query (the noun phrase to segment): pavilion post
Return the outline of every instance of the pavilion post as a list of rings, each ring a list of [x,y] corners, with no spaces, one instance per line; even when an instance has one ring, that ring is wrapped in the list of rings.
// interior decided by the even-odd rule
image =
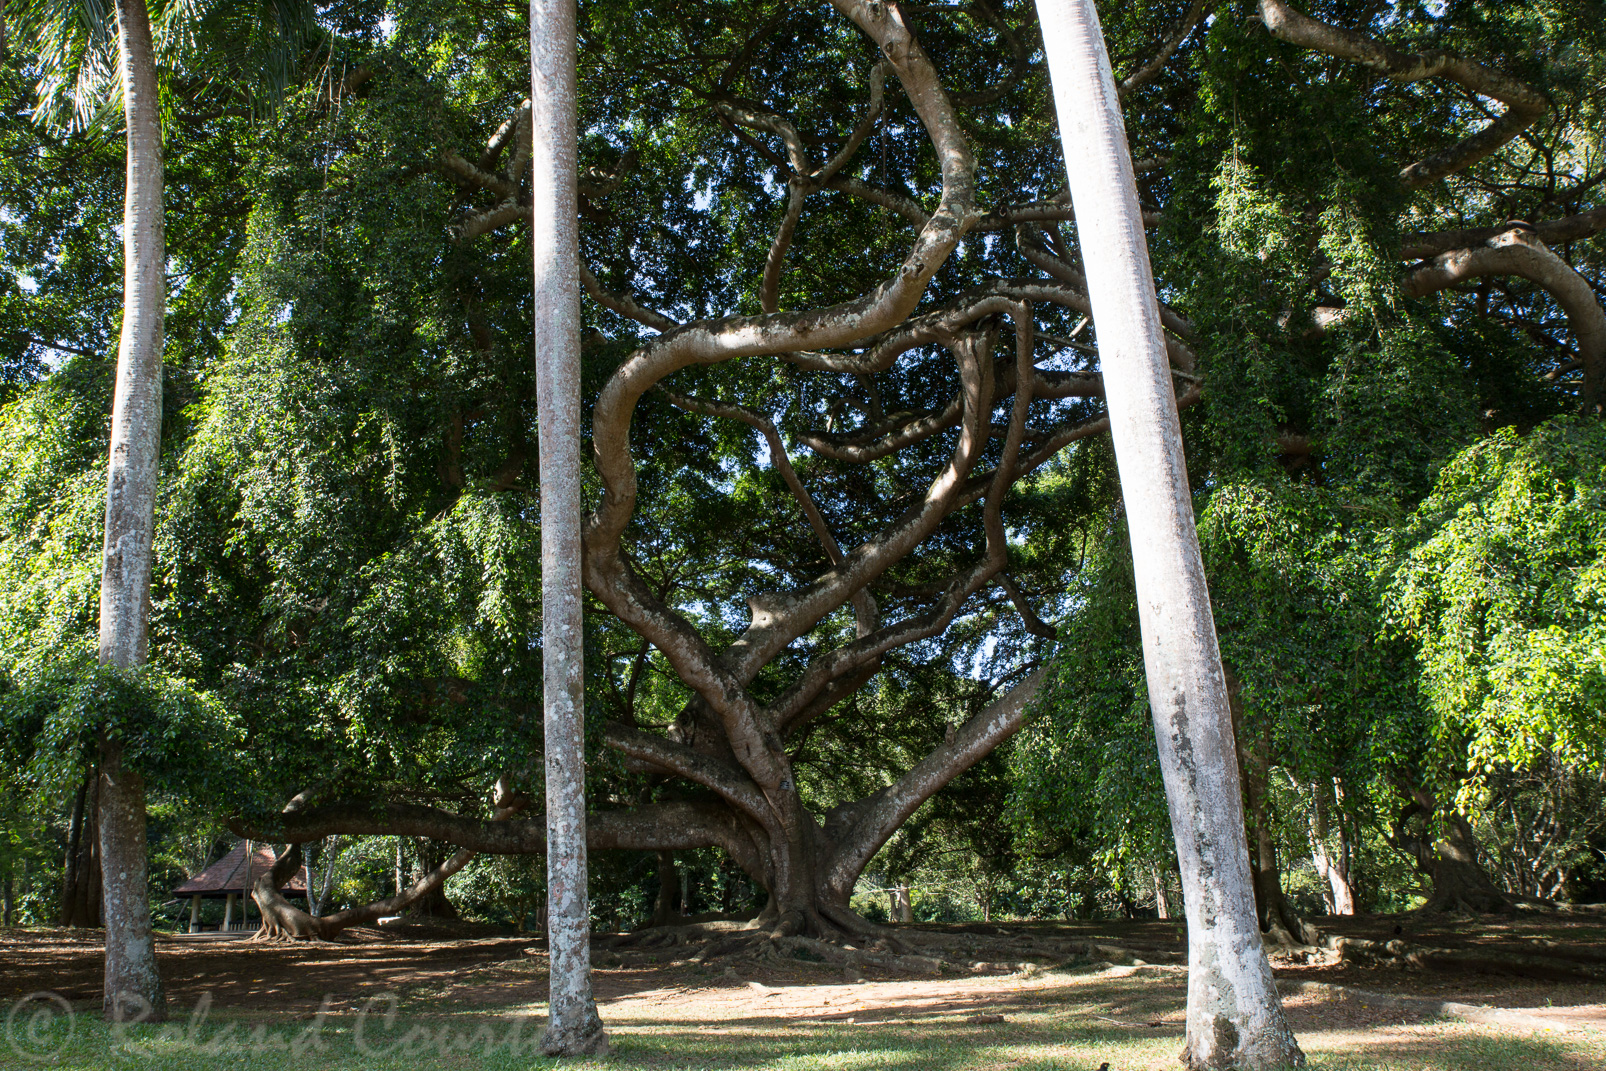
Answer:
[[[225,915],[222,927],[222,931],[227,932],[230,930],[233,919],[233,911],[236,893],[228,892],[225,898]]]
[[[199,894],[191,895],[191,901],[190,918],[188,932],[193,933],[199,932],[199,917],[201,902],[201,897]]]

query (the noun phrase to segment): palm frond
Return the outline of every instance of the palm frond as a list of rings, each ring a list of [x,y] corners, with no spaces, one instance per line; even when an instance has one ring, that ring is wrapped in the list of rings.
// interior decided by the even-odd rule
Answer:
[[[188,96],[217,96],[260,113],[272,109],[309,69],[326,34],[318,21],[316,3],[304,0],[147,0],[158,69],[169,108],[176,95],[172,88],[182,82]],[[54,130],[111,128],[120,122],[122,106],[115,13],[110,0],[0,0],[0,12],[13,46],[31,55],[37,80],[35,118]]]

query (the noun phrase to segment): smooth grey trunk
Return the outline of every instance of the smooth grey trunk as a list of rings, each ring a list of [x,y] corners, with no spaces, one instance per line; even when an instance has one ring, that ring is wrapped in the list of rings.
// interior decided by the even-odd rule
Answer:
[[[104,1016],[113,1022],[160,1021],[165,1018],[165,995],[155,957],[148,890],[145,795],[140,774],[123,766],[121,747],[103,738],[101,747],[100,824],[101,859],[104,870],[103,903],[105,926]]]
[[[911,889],[905,885],[900,885],[889,891],[892,901],[891,920],[901,924],[913,924]]]
[[[1325,882],[1324,896],[1330,915],[1341,916],[1355,914],[1355,895],[1352,883],[1352,847],[1343,824],[1343,815],[1329,810],[1329,787],[1318,780],[1312,787],[1312,807],[1309,819],[1309,836],[1314,867]],[[1336,777],[1330,786],[1333,803],[1341,802],[1342,790]],[[1329,850],[1329,833],[1336,834],[1336,850]],[[1338,819],[1330,824],[1330,815]]]
[[[573,1056],[606,1053],[609,1044],[593,998],[589,954],[590,935],[584,773],[581,495],[580,490],[580,330],[576,115],[576,0],[530,0],[531,63],[532,243],[534,254],[534,331],[539,428],[545,767],[547,812],[548,944],[550,959],[549,1022],[541,1044],[545,1054]]]
[[[152,35],[144,0],[116,0],[119,57],[127,135],[124,225],[124,306],[111,421],[99,628],[99,661],[125,671],[144,664],[148,655],[149,595],[162,399],[162,360],[165,302],[165,257],[162,144]],[[112,1020],[165,1018],[165,998],[156,960],[150,921],[144,780],[125,766],[120,728],[101,734],[100,835],[106,941],[103,1013]]]
[[[1189,935],[1190,973],[1184,1063],[1193,1068],[1281,1068],[1304,1060],[1286,1021],[1259,935],[1250,875],[1239,779],[1224,676],[1200,557],[1175,399],[1129,151],[1119,101],[1093,0],[1037,0],[1096,329],[1113,440],[1130,529],[1148,688],[1181,874]]]

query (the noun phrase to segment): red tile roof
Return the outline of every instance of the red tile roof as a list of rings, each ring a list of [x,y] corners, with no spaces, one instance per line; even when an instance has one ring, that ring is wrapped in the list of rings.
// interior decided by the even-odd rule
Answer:
[[[259,842],[252,854],[247,868],[246,842],[242,839],[222,858],[198,874],[185,880],[172,890],[174,896],[220,896],[229,893],[248,894],[250,884],[271,869],[275,862],[275,856],[271,845]],[[304,866],[280,890],[286,895],[306,895],[306,872]]]

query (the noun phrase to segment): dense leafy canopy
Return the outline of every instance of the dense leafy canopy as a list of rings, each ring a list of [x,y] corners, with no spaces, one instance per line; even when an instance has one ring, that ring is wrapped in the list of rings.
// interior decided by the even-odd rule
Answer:
[[[7,773],[47,839],[60,824],[105,695],[138,710],[148,773],[187,813],[264,818],[299,791],[485,816],[499,776],[539,800],[539,542],[527,235],[519,218],[517,114],[528,84],[520,5],[408,2],[324,4],[283,79],[290,96],[270,115],[237,77],[256,42],[201,76],[173,51],[168,96],[169,337],[151,675],[112,682],[90,668],[117,288],[121,155],[102,133],[45,128],[32,116],[49,64],[12,50],[0,89],[0,641]],[[1598,3],[1333,3],[1308,13],[1410,52],[1444,47],[1528,84],[1548,103],[1522,135],[1429,185],[1403,183],[1401,170],[1484,128],[1489,109],[1443,78],[1406,82],[1268,33],[1253,4],[1121,3],[1102,12],[1118,77],[1133,78],[1183,28],[1168,61],[1128,87],[1127,114],[1172,341],[1196,360],[1177,377],[1218,628],[1240,702],[1240,737],[1271,766],[1281,843],[1303,857],[1319,794],[1373,855],[1376,904],[1411,885],[1380,859],[1417,789],[1489,816],[1540,768],[1575,785],[1600,771],[1602,443],[1587,391],[1595,382],[1582,323],[1545,283],[1511,271],[1422,283],[1440,254],[1487,245],[1509,220],[1528,220],[1564,269],[1602,293],[1606,243],[1596,225],[1606,161],[1606,23]],[[826,5],[583,3],[583,253],[595,278],[584,367],[588,415],[631,360],[674,325],[847,302],[895,277],[945,184],[928,126],[862,31]],[[1053,676],[1029,730],[920,808],[871,866],[870,885],[947,872],[955,882],[1040,865],[1128,887],[1170,864],[1113,460],[1091,387],[1034,400],[1027,448],[1046,451],[1006,494],[1007,566],[938,615],[951,583],[987,557],[981,502],[955,509],[870,584],[882,624],[939,615],[939,629],[889,648],[784,741],[806,812],[823,817],[892,783],[1050,654]],[[954,348],[932,337],[877,372],[842,373],[766,356],[681,367],[628,412],[636,504],[619,553],[650,593],[720,653],[750,628],[754,600],[807,587],[833,564],[775,455],[780,446],[842,549],[873,541],[922,497],[954,453],[960,419],[930,428],[965,386]],[[1038,372],[1064,385],[1096,371],[1097,326],[1043,288],[1073,290],[1078,258],[1030,3],[906,8],[975,160],[978,222],[943,263],[916,314],[968,308],[985,290],[1029,297]],[[702,701],[677,660],[597,599],[587,627],[597,811],[712,800],[715,793],[603,745],[605,722],[686,741]],[[779,703],[808,667],[857,641],[860,623],[846,596],[743,682],[757,703]],[[796,198],[795,150],[817,167],[848,143],[876,91],[884,100],[836,183]],[[988,312],[953,328],[1001,369],[1011,363],[1013,322]],[[754,895],[752,880],[702,848],[693,857],[727,909]],[[461,878],[480,903],[536,880],[487,859]],[[634,911],[657,879],[648,856],[604,867]],[[1003,434],[984,436],[972,480],[1003,462]],[[741,405],[776,429],[709,415],[698,403]],[[778,270],[767,267],[788,219],[796,229]],[[1000,392],[986,420],[1006,425],[1010,398]],[[591,470],[589,507],[604,503],[604,474]],[[853,454],[901,433],[899,448]]]

